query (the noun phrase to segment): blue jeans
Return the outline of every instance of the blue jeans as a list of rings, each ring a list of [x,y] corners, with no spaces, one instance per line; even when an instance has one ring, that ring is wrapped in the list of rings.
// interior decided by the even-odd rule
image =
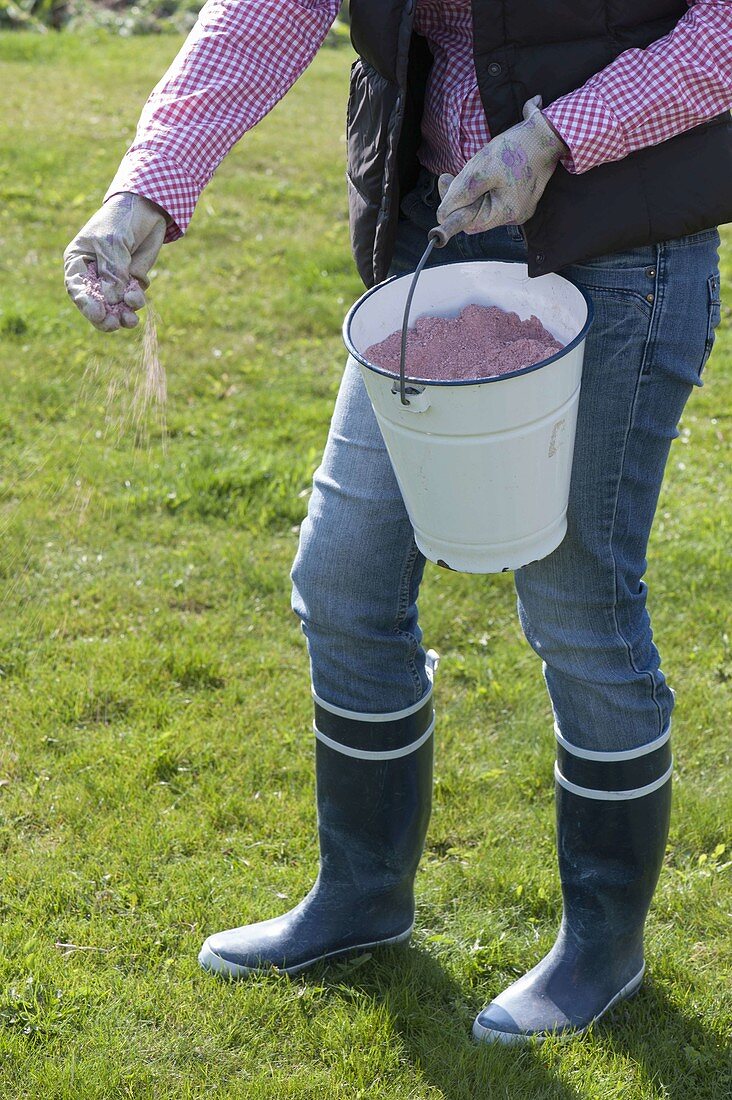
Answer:
[[[646,605],[646,549],[669,449],[688,396],[700,382],[720,318],[719,234],[713,230],[588,260],[561,271],[587,290],[593,299],[596,314],[586,344],[566,538],[552,554],[515,572],[519,616],[526,638],[541,659],[558,729],[570,743],[589,750],[618,751],[643,745],[659,737],[668,726],[674,699],[661,671]],[[388,713],[415,705],[429,688],[416,603],[424,565],[358,368],[345,370],[322,462],[318,469],[292,572],[292,605],[307,637],[314,693],[326,702],[358,713]],[[423,173],[416,189],[404,198],[392,274],[415,269],[439,202],[433,178]],[[525,243],[517,226],[503,226],[480,235],[461,234],[430,258],[433,264],[465,259],[526,260]]]

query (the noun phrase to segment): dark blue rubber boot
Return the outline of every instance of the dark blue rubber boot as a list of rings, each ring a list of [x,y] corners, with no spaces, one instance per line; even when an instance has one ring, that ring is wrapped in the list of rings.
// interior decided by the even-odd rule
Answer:
[[[431,807],[434,716],[430,692],[420,703],[396,714],[356,715],[316,700],[315,717],[318,827],[320,843],[320,870],[314,886],[303,901],[283,916],[211,935],[202,946],[198,961],[204,968],[232,978],[274,968],[291,975],[321,960],[408,940],[414,923],[414,879],[424,843]]]
[[[640,988],[644,972],[643,927],[663,861],[670,817],[672,760],[668,733],[650,744],[627,752],[608,753],[594,752],[570,746],[559,734],[558,759],[555,767],[558,853],[564,908],[558,939],[549,954],[534,968],[497,997],[477,1016],[473,1030],[475,1039],[513,1044],[554,1034],[578,1034]]]

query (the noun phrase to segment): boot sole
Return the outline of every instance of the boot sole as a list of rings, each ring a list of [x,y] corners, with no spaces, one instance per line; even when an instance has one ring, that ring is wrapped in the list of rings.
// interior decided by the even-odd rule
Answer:
[[[209,939],[205,941],[198,955],[199,965],[205,970],[220,976],[232,979],[244,978],[253,974],[267,974],[271,973],[293,975],[323,961],[351,956],[380,947],[398,944],[407,941],[410,937],[415,924],[412,924],[406,931],[393,937],[354,946],[325,953],[291,967],[277,967],[273,964],[260,967],[249,967],[229,961],[216,954],[209,945]]]
[[[569,1039],[583,1035],[590,1027],[621,1002],[634,996],[641,988],[645,970],[645,963],[640,971],[615,995],[611,999],[606,1006],[585,1025],[577,1028],[568,1027],[558,1031],[529,1033],[516,1033],[501,1031],[485,1027],[475,1020],[472,1033],[477,1041],[507,1045],[519,1045],[531,1043],[541,1043],[550,1038]]]

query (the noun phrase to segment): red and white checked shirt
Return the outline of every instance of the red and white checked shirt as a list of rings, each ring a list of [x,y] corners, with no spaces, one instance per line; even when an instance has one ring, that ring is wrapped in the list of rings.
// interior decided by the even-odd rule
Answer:
[[[174,240],[186,230],[201,192],[230,148],[274,107],[311,62],[339,11],[340,0],[208,0],[185,44],[144,105],[133,144],[124,157],[105,197],[123,191],[134,191],[158,203],[173,219],[165,240]],[[576,90],[552,103],[544,112],[570,149],[561,162],[571,173],[581,173],[601,163],[620,159],[635,150],[661,142],[732,107],[732,0],[688,0],[689,10],[670,33],[643,49],[629,49]],[[435,56],[428,83],[419,158],[430,171],[455,173],[490,140],[474,69],[471,0],[417,0],[414,29],[425,36]]]

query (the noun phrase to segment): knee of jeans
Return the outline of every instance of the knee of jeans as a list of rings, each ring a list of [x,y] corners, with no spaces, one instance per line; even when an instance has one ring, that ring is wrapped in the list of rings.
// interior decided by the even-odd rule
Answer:
[[[556,624],[550,624],[548,615],[542,613],[550,609],[533,599],[530,591],[524,590],[519,596],[517,602],[518,615],[521,627],[527,641],[532,648],[547,664],[552,665],[560,647],[566,648],[566,640]]]
[[[330,585],[330,569],[327,555],[321,551],[313,534],[310,522],[306,517],[301,526],[299,545],[290,574],[292,584],[291,597],[291,608],[301,621],[304,628],[308,623],[321,621],[325,616],[325,609],[331,600]]]
[[[576,591],[545,590],[541,585],[526,583],[520,586],[518,605],[519,619],[527,641],[549,668],[580,681],[618,685],[656,672],[658,668],[658,655],[653,644],[649,618],[645,609],[645,588],[620,606],[609,592],[606,602],[599,595]]]
[[[319,627],[332,632],[348,632],[349,626],[363,611],[364,593],[355,579],[362,571],[354,559],[358,548],[352,533],[329,526],[327,533],[318,522],[308,517],[302,523],[298,550],[290,574],[292,585],[291,606],[306,631],[309,626]]]

